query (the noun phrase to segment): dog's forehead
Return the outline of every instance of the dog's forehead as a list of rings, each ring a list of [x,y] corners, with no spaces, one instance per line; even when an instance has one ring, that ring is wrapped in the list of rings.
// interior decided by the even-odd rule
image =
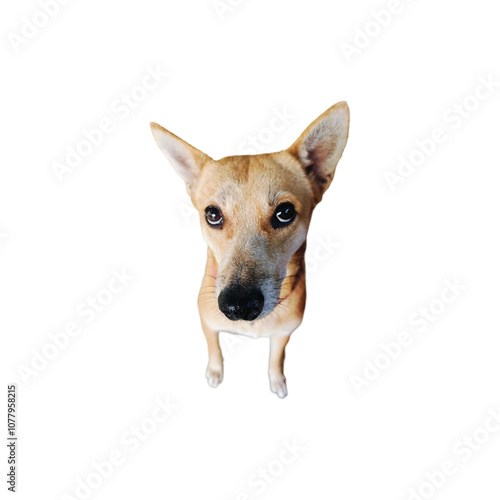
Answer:
[[[311,198],[311,189],[306,176],[299,165],[295,164],[293,158],[286,154],[275,153],[259,155],[227,157],[207,165],[203,169],[200,178],[198,193],[203,200],[198,200],[202,203],[210,199],[214,203],[224,206],[234,206],[251,200],[255,204],[272,206],[284,196],[292,196],[296,201],[305,203]]]

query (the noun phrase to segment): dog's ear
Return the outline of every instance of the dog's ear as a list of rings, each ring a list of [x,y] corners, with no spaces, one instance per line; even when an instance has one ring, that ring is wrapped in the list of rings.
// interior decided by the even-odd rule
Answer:
[[[212,158],[197,149],[156,123],[151,123],[150,125],[155,140],[160,149],[167,158],[184,181],[189,195],[191,195],[196,185],[202,166]]]
[[[316,204],[320,201],[324,193],[332,181],[337,164],[341,157],[348,139],[349,123],[349,109],[346,102],[339,102],[327,110],[314,121],[309,126],[287,151],[300,161],[310,180],[313,190]]]

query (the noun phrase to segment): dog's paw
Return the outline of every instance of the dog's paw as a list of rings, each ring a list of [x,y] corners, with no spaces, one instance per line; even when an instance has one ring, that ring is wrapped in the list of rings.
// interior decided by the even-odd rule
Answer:
[[[287,389],[286,380],[285,376],[279,376],[275,377],[270,377],[270,386],[271,392],[275,393],[281,400],[286,397],[288,393]]]
[[[223,371],[222,367],[220,368],[214,368],[209,366],[206,371],[206,375],[207,381],[210,387],[215,388],[222,382],[223,378]]]

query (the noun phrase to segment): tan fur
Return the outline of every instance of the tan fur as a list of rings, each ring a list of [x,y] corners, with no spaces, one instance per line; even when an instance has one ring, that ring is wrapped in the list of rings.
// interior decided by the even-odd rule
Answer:
[[[219,332],[223,331],[255,337],[271,337],[271,347],[269,366],[270,389],[280,397],[288,395],[283,370],[285,347],[291,334],[301,323],[306,301],[305,270],[304,257],[307,233],[312,212],[331,182],[347,140],[349,123],[349,111],[346,103],[338,103],[314,121],[288,150],[269,154],[228,157],[215,161],[155,123],[151,124],[153,134],[160,148],[185,181],[188,193],[199,213],[203,235],[208,245],[207,262],[198,300],[199,311],[209,350],[207,378],[210,385],[216,387],[223,379],[223,360],[219,342]],[[265,297],[263,309],[258,318],[252,321],[228,319],[219,309],[217,298],[220,292],[236,280],[244,287],[258,284]],[[277,206],[285,202],[292,203],[298,215],[289,226],[274,229],[270,221]],[[209,206],[217,206],[224,215],[224,225],[221,230],[210,226],[205,219],[205,209]]]

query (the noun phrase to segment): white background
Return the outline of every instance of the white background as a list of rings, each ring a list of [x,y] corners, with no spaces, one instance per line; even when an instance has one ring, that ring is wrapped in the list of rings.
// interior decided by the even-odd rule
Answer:
[[[500,82],[498,14],[490,1],[403,1],[387,26],[373,25],[373,13],[388,8],[388,2],[246,0],[220,14],[210,1],[71,1],[19,49],[12,41],[41,8],[35,1],[25,0],[2,6],[2,35],[0,225],[0,292],[4,410],[7,383],[18,383],[18,499],[84,498],[74,490],[111,452],[120,451],[125,459],[91,494],[91,498],[160,498],[224,500],[251,498],[408,499],[413,488],[425,498],[490,500],[499,496],[500,432],[481,432],[489,413],[500,409],[498,215],[500,86],[481,102],[472,98],[482,78]],[[225,381],[214,391],[203,378],[208,357],[195,303],[204,268],[205,246],[182,183],[154,143],[147,123],[156,121],[216,159],[239,152],[250,135],[266,137],[262,153],[287,148],[315,117],[339,100],[347,100],[351,110],[350,138],[332,186],[314,214],[308,245],[308,303],[303,324],[293,335],[287,351],[288,399],[280,400],[268,390],[266,340],[224,341]],[[116,126],[60,183],[53,167],[105,117]],[[124,269],[135,278],[89,325],[76,311],[79,305],[105,288],[114,271]],[[447,138],[392,191],[385,176],[416,149],[415,140],[429,139],[435,128],[442,128]],[[358,394],[351,380],[382,352],[381,343],[389,343],[405,330],[414,340]],[[167,397],[179,407],[132,453],[120,437],[153,414],[156,397]],[[83,329],[53,360],[26,381],[18,372],[72,320]],[[116,111],[116,99],[131,92],[156,65],[170,74],[125,117]],[[424,482],[445,460],[455,463],[455,473],[433,492]],[[440,312],[421,334],[409,319],[432,302]],[[447,278],[466,287],[451,305],[438,303]],[[294,117],[270,139],[266,129],[276,111],[285,110]],[[294,443],[302,450],[290,464],[278,464],[283,442]],[[468,457],[458,441],[472,434],[485,442]],[[359,44],[368,22],[369,39],[348,61],[341,43]],[[459,123],[450,118],[465,99],[473,111]],[[269,468],[271,481],[257,489],[254,474]],[[321,241],[336,242],[329,254]],[[2,448],[2,471],[6,471],[6,448]]]

